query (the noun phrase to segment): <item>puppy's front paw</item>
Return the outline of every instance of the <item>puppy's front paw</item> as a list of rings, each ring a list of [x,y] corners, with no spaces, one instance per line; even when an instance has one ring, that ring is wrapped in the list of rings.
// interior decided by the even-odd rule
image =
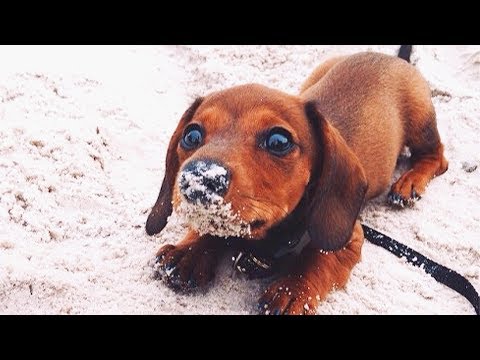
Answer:
[[[156,275],[162,279],[172,289],[184,291],[207,285],[214,278],[214,270],[216,265],[217,259],[215,252],[197,244],[192,244],[188,246],[180,246],[166,245],[161,248],[157,254],[155,267]]]
[[[258,302],[258,308],[261,314],[272,315],[315,315],[320,296],[304,277],[294,276],[288,276],[275,281],[265,292]]]
[[[414,206],[415,202],[421,199],[421,194],[423,194],[425,190],[425,186],[422,181],[423,181],[416,173],[410,170],[401,177],[397,182],[393,184],[387,198],[390,205],[403,208],[406,206],[410,207]]]
[[[396,193],[397,192],[390,191],[387,198],[390,205],[395,207],[404,208],[405,206],[412,207],[414,206],[415,202],[422,198],[421,197],[421,196],[417,194],[415,190],[412,190],[410,197],[406,198],[400,194]]]

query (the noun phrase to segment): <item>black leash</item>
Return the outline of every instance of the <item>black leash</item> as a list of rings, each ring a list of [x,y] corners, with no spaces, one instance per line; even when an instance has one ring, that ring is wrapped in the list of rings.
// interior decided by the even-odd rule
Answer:
[[[436,280],[454,290],[466,298],[473,306],[477,315],[480,315],[480,299],[478,293],[470,282],[464,277],[453,270],[437,263],[414,250],[379,232],[363,224],[362,225],[365,237],[368,241],[389,251],[400,258],[405,257],[407,262],[415,266],[423,268],[426,273],[431,275]]]

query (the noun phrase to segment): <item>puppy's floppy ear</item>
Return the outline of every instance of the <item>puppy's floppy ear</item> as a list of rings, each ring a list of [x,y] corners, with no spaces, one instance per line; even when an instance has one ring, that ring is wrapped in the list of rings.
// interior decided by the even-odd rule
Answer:
[[[172,214],[172,196],[174,184],[180,166],[177,154],[177,147],[181,137],[185,124],[189,122],[202,102],[204,98],[197,98],[193,104],[187,109],[181,118],[179,123],[170,141],[166,157],[165,174],[158,198],[149,215],[146,224],[146,231],[148,235],[153,235],[159,233],[165,226],[167,222],[167,218]]]
[[[351,237],[352,231],[359,212],[363,203],[368,186],[364,171],[357,157],[348,146],[340,134],[319,112],[314,102],[308,102],[305,106],[305,111],[314,132],[314,137],[318,145],[316,154],[318,157],[312,171],[313,175],[307,195],[309,202],[307,217],[307,232],[311,239],[311,244],[315,247],[327,251],[337,250],[343,248]]]

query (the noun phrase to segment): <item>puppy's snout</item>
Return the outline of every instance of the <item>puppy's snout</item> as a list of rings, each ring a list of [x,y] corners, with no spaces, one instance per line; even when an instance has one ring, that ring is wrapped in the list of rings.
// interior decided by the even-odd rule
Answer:
[[[224,166],[217,162],[209,160],[199,160],[195,161],[192,161],[185,165],[181,172],[179,182],[180,191],[187,201],[194,203],[198,201],[203,204],[213,203],[221,199],[227,193],[230,180],[230,172]]]

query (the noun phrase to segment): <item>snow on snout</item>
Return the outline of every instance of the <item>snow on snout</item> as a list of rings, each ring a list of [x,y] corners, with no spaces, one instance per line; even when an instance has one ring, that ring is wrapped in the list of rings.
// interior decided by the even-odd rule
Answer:
[[[179,216],[183,218],[188,225],[202,235],[207,234],[222,237],[229,237],[233,236],[240,237],[249,236],[251,232],[249,224],[240,218],[240,214],[233,212],[231,203],[226,203],[223,197],[206,185],[208,181],[214,180],[218,181],[220,186],[228,187],[227,170],[223,167],[216,164],[208,164],[200,161],[196,165],[193,171],[183,171],[179,177],[178,184],[182,196],[182,200],[176,211]],[[194,193],[202,193],[203,198],[207,200],[203,202],[199,199],[187,201],[187,198],[194,199]]]

